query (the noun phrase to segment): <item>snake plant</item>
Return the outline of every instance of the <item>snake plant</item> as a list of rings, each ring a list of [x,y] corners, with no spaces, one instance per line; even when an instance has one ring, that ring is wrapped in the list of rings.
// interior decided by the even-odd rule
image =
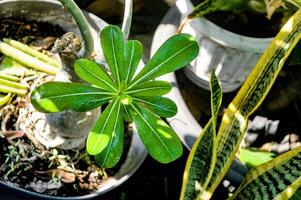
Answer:
[[[214,74],[212,74],[211,82],[212,98],[212,117],[194,145],[187,161],[183,179],[182,191],[180,199],[190,200],[195,199],[210,199],[213,193],[222,180],[229,168],[234,158],[247,127],[248,117],[258,108],[265,98],[272,86],[284,63],[301,37],[301,9],[299,9],[282,28],[260,59],[232,102],[230,103],[223,116],[221,124],[215,136],[216,126],[216,111],[220,104],[221,94],[220,89]],[[253,199],[258,200],[285,199],[289,199],[301,185],[301,148],[297,148],[270,161],[251,170],[247,175],[244,181],[237,191],[230,199]]]

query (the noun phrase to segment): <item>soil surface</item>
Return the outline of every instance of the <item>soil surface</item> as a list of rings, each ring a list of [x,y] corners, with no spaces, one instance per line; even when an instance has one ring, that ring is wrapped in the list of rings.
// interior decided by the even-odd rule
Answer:
[[[238,34],[247,36],[252,37],[265,38],[274,37],[288,18],[289,17],[284,18],[283,14],[279,13],[275,13],[270,20],[263,14],[259,14],[248,12],[239,11],[233,12],[223,12],[219,11],[221,12],[217,12],[205,15],[206,18],[213,22],[217,25],[225,29]],[[191,0],[196,5],[201,2],[199,0]]]

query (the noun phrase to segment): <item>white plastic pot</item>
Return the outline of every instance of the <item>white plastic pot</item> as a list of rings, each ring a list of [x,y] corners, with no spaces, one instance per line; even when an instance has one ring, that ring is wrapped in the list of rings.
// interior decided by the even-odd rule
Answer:
[[[47,22],[58,25],[66,31],[71,31],[79,35],[81,34],[71,15],[63,7],[58,1],[50,0],[0,0],[0,18],[9,17],[15,17],[38,21]],[[125,160],[115,175],[104,181],[102,187],[96,191],[88,195],[84,195],[75,197],[59,197],[49,196],[29,191],[15,186],[2,181],[0,181],[0,186],[11,189],[16,193],[23,196],[24,195],[32,197],[30,198],[36,197],[40,199],[90,199],[105,193],[117,187],[126,181],[139,167],[147,156],[147,152],[134,128],[132,139],[130,143],[130,147]],[[102,60],[103,57],[101,51],[99,39],[99,32],[108,24],[91,13],[84,12],[85,15],[90,25],[95,44],[95,51],[97,60]]]
[[[188,78],[197,85],[202,88],[209,90],[209,79],[211,71],[214,69],[221,83],[224,92],[231,92],[239,88],[253,68],[261,55],[265,50],[273,38],[256,38],[244,36],[228,31],[220,27],[203,17],[192,20],[189,24],[184,27],[183,32],[191,34],[197,38],[200,49],[199,55],[184,71]],[[176,5],[182,15],[181,19],[188,15],[194,8],[190,0],[177,0]]]

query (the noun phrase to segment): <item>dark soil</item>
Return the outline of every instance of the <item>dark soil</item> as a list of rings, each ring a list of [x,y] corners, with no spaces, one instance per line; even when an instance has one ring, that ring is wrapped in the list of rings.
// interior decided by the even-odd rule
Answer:
[[[264,15],[249,12],[217,12],[205,15],[206,18],[213,22],[217,25],[229,31],[242,35],[252,37],[265,38],[274,37],[278,32],[282,26],[286,22],[283,18],[283,14],[279,13],[275,13],[270,20]],[[196,5],[201,2],[199,0],[191,0]]]
[[[20,38],[37,37],[48,37],[52,36],[54,37],[58,37],[62,36],[65,32],[63,29],[58,26],[55,26],[51,24],[45,22],[27,21],[22,19],[10,18],[2,18],[4,19],[0,19],[0,39],[5,38],[10,38],[18,40],[20,40]]]

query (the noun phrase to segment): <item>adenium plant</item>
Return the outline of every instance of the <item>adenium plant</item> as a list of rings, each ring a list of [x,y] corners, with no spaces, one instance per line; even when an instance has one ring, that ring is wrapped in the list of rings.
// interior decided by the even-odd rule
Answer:
[[[110,74],[105,70],[104,66],[87,59],[80,59],[76,61],[74,67],[77,75],[89,84],[58,82],[48,82],[36,88],[31,95],[31,100],[32,104],[38,111],[47,113],[64,111],[70,109],[81,112],[92,110],[104,104],[108,104],[90,132],[87,140],[86,147],[88,153],[95,156],[97,163],[103,167],[108,168],[112,167],[119,161],[122,154],[124,141],[124,121],[133,121],[137,129],[139,135],[146,148],[152,157],[162,163],[168,163],[178,158],[182,153],[182,145],[176,134],[160,117],[173,117],[177,112],[177,107],[173,101],[167,98],[162,96],[170,91],[172,87],[169,82],[154,80],[158,77],[181,68],[191,62],[197,55],[199,50],[197,43],[193,37],[187,34],[179,34],[172,37],[164,43],[147,63],[142,70],[136,73],[140,61],[142,56],[143,49],[140,42],[133,40],[125,41],[122,33],[119,27],[110,25],[103,29],[100,35],[102,49],[107,63],[110,70]]]

